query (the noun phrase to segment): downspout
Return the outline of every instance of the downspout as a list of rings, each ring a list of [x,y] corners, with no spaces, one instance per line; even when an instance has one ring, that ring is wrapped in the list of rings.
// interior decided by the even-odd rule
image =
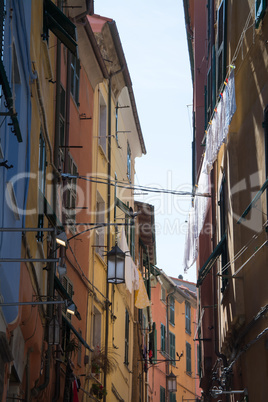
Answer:
[[[111,118],[112,84],[112,77],[122,72],[124,68],[124,66],[116,72],[110,74],[108,86],[108,168],[107,172],[108,176],[107,202],[107,250],[108,252],[110,249],[110,229],[111,215],[110,211],[111,203],[111,137],[112,133],[111,126]],[[108,336],[109,314],[109,285],[107,281],[106,286],[106,318],[105,341],[105,353],[106,359],[108,356]],[[105,366],[104,375],[104,388],[106,388],[107,382],[107,372]],[[104,395],[104,402],[106,402],[106,395]]]

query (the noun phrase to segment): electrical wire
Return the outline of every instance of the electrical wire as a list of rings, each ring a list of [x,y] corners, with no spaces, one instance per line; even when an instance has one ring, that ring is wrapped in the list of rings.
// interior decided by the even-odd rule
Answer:
[[[265,221],[261,230],[252,236],[250,240],[239,250],[233,258],[233,259],[228,262],[221,270],[217,272],[217,275],[219,275],[225,272],[239,257],[243,255],[243,254],[248,248],[251,243],[257,239],[263,233],[266,228],[268,221]]]
[[[109,184],[112,186],[125,189],[141,191],[157,193],[162,194],[166,194],[182,196],[190,196],[192,197],[193,195],[203,197],[211,197],[211,194],[207,193],[197,193],[193,194],[193,192],[185,191],[179,191],[167,189],[161,189],[154,187],[148,187],[144,186],[132,185],[131,184],[127,185],[123,182],[117,181],[111,179]],[[103,184],[108,185],[108,179],[102,179],[88,178],[88,176],[75,176],[68,174],[61,173],[62,177],[68,179],[72,179],[72,178],[85,180],[86,181],[99,184]]]
[[[255,338],[243,347],[235,358],[226,369],[226,371],[230,372],[233,366],[240,356],[244,353],[253,345],[262,337],[268,332],[268,327],[266,327],[262,332],[258,334],[256,338]]]
[[[82,269],[78,261],[72,248],[68,242],[68,246],[73,256],[78,267],[81,272],[81,276],[96,290],[104,299],[110,303],[110,301],[101,293],[97,287],[93,285],[91,281],[87,278]]]

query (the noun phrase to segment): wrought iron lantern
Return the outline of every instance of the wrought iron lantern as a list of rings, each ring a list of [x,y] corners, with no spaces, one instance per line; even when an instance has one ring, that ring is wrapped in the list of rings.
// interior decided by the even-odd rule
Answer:
[[[176,392],[177,390],[177,386],[176,377],[173,373],[171,370],[171,372],[168,376],[167,374],[167,383],[168,391],[171,392]]]
[[[125,253],[119,248],[117,244],[107,253],[108,264],[107,275],[107,279],[108,283],[118,284],[125,283]]]

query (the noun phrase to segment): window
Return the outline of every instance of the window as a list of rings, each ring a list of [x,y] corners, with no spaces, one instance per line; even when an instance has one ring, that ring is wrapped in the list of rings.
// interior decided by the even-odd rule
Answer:
[[[166,302],[166,291],[164,287],[162,285],[161,288],[161,300],[162,302]]]
[[[65,361],[67,361],[69,356],[68,350],[68,346],[70,342],[71,339],[70,328],[65,320],[63,320],[62,323],[62,341],[61,345],[62,349],[64,352],[64,357]]]
[[[63,170],[63,165],[65,158],[65,147],[64,149],[65,143],[65,92],[64,88],[60,85],[60,108],[59,127],[59,137],[60,135],[59,142],[59,169]]]
[[[5,25],[6,7],[6,0],[2,1],[1,0],[0,9],[0,56],[1,60],[3,60],[4,44],[4,35]]]
[[[153,363],[157,363],[157,334],[156,325],[154,321],[152,331],[149,335],[149,360],[151,364]]]
[[[41,129],[39,140],[39,156],[38,177],[38,187],[41,194],[39,198],[38,222],[38,228],[43,228],[44,222],[44,198],[45,194],[46,174],[46,151],[45,142]],[[37,240],[42,242],[43,238],[43,232],[38,232],[37,235]]]
[[[226,17],[225,19],[226,9],[226,0],[222,0],[219,6],[217,13],[217,89],[219,93],[221,86],[223,83],[225,78],[226,72],[226,51],[225,49],[226,45],[225,41],[226,29],[225,25]]]
[[[93,319],[93,345],[94,349],[101,346],[101,314],[99,310],[95,307],[94,306]]]
[[[131,181],[131,150],[128,142],[127,145],[127,176],[130,183]]]
[[[161,351],[164,352],[166,351],[166,329],[165,325],[161,323]]]
[[[170,350],[169,351],[170,359],[174,360],[170,363],[174,366],[176,365],[175,358],[175,335],[173,333],[169,332],[169,344],[170,342],[169,348]]]
[[[197,344],[197,373],[200,378],[201,378],[201,348],[199,344]]]
[[[45,142],[41,129],[39,140],[39,158],[38,177],[38,185],[41,192],[45,195],[45,191],[46,167],[46,151]]]
[[[222,183],[221,184],[219,197],[220,217],[220,236],[221,240],[225,235],[226,231],[226,212],[225,191],[225,176],[223,175]],[[227,241],[225,241],[223,245],[222,252],[222,269],[227,263]],[[223,292],[228,282],[228,278],[224,277],[222,277],[222,286],[221,291]],[[223,274],[228,276],[228,269],[225,269]]]
[[[207,3],[207,24],[208,40],[208,46],[210,45],[211,33],[211,0],[208,0]]]
[[[186,372],[189,374],[191,374],[191,346],[187,341],[186,343]]]
[[[4,36],[5,24],[6,6],[6,2],[5,0],[1,2],[0,7],[0,61],[3,61],[4,45]],[[1,107],[2,97],[2,87],[0,84],[0,105]]]
[[[267,5],[267,0],[255,0],[255,26],[257,29],[259,25],[261,20],[264,16]]]
[[[69,165],[68,172],[71,174],[72,178],[68,180],[67,186],[66,203],[66,220],[68,224],[68,228],[73,231],[75,231],[76,230],[74,224],[76,221],[76,208],[77,190],[76,185],[77,187],[77,178],[78,172],[76,164],[75,164],[73,159],[70,154],[69,157]]]
[[[80,70],[80,63],[78,59],[72,53],[71,58],[71,93],[75,102],[78,107],[79,105],[79,90]]]
[[[104,250],[105,242],[104,238],[105,233],[105,229],[104,227],[101,227],[97,228],[95,234],[96,234],[95,241],[96,251],[103,259],[104,255]],[[96,215],[95,223],[96,221],[97,225],[105,222],[105,203],[99,193],[97,193]]]
[[[116,107],[116,111],[115,118],[116,122],[115,129],[115,135],[117,143],[117,145],[119,144],[118,141],[118,113],[119,105],[117,101]]]
[[[185,303],[185,329],[188,334],[191,334],[191,307],[190,303],[186,302]]]
[[[125,353],[124,362],[127,366],[129,363],[129,314],[127,309],[126,308],[125,315]]]
[[[160,402],[165,402],[165,388],[161,386],[160,387]]]
[[[176,402],[176,393],[172,392],[170,392],[169,395],[169,402]]]
[[[105,101],[100,91],[99,93],[99,144],[102,148],[103,152],[106,154],[107,125],[107,109]]]
[[[73,292],[73,285],[69,278],[67,276],[63,276],[62,283],[63,286],[66,291],[72,300]],[[67,308],[65,305],[63,308],[63,312],[67,319],[68,318],[70,321],[72,316],[70,313],[67,313]]]
[[[48,30],[51,30],[64,45],[75,55],[77,50],[76,37],[76,27],[61,11],[51,0],[44,0],[43,27],[43,39],[48,42],[49,34]]]
[[[264,130],[265,146],[265,173],[267,178],[268,176],[268,107],[267,105],[264,111],[264,119],[263,126]],[[266,216],[268,216],[268,193],[266,190]],[[266,226],[266,231],[267,233],[268,229]]]
[[[80,340],[78,340],[77,356],[77,363],[81,368],[82,360],[82,344]],[[82,338],[82,332],[79,328],[79,334]]]
[[[175,325],[175,301],[174,297],[171,296],[169,299],[169,312],[170,310],[169,320],[171,324]]]
[[[206,123],[208,123],[210,121],[212,113],[212,101],[211,78],[211,70],[210,68],[207,74],[207,88],[206,105],[206,112],[207,114],[206,119]]]

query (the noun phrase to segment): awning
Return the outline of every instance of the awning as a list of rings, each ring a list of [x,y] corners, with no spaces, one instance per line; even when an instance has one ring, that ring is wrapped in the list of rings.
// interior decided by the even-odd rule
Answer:
[[[66,325],[68,326],[79,340],[89,351],[93,352],[93,351],[87,343],[79,333],[73,326],[70,322],[66,317],[62,316],[62,318],[65,324]]]
[[[199,287],[202,283],[206,276],[209,272],[218,258],[223,252],[224,247],[226,243],[226,236],[225,233],[221,240],[216,247],[203,266],[199,271],[198,279],[197,282],[196,286]]]
[[[44,14],[47,28],[51,30],[64,45],[75,55],[77,54],[77,46],[76,27],[65,14],[61,12],[59,8],[50,0],[45,0],[44,4],[45,4]]]
[[[8,80],[4,66],[2,61],[0,58],[0,84],[2,87],[3,92],[5,97],[6,105],[9,111],[8,115],[10,115],[14,129],[13,131],[17,138],[18,142],[22,142],[22,138],[18,121],[17,116],[13,108],[13,101],[11,89]]]

